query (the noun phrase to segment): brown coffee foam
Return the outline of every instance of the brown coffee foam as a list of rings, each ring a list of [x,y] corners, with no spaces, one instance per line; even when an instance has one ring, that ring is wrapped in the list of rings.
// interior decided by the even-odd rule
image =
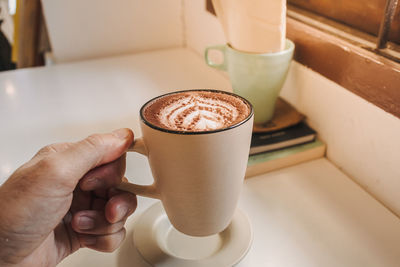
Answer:
[[[174,130],[191,132],[213,130],[224,128],[234,125],[247,118],[250,113],[251,108],[249,107],[247,103],[240,98],[229,94],[213,91],[187,91],[167,95],[156,99],[146,105],[143,110],[143,118],[155,126],[169,130]],[[197,98],[199,97],[207,100],[216,101],[210,107],[196,106],[190,108],[186,110],[178,116],[175,119],[174,125],[170,126],[163,123],[162,124],[160,112],[165,108],[184,99],[190,99]],[[182,126],[183,121],[189,114],[196,110],[206,110],[215,114],[217,118],[223,118],[215,122],[221,124],[220,127],[209,129],[195,129],[196,123],[200,120],[200,116],[194,117],[191,124],[187,127]],[[233,119],[233,112],[227,112],[225,107],[218,102],[228,103],[236,109],[238,113],[237,117]],[[181,108],[180,106],[170,112],[169,116],[175,111]],[[215,119],[214,118],[203,116],[201,117],[211,120]],[[197,103],[194,99],[190,104]]]

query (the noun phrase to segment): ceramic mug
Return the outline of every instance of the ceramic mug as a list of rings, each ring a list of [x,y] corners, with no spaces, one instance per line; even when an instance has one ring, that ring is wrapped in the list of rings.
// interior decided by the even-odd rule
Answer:
[[[293,54],[295,45],[292,41],[286,39],[285,49],[279,52],[258,54],[243,52],[234,49],[229,45],[219,45],[207,47],[205,51],[205,61],[210,66],[222,70],[227,71],[231,82],[234,93],[246,98],[253,105],[255,118],[254,122],[258,124],[263,124],[267,122],[273,117],[275,104],[285,80]],[[217,50],[223,53],[223,62],[218,64],[209,59],[209,50]]]
[[[157,198],[161,200],[167,215],[172,225],[182,233],[193,236],[207,236],[221,232],[228,226],[234,214],[241,190],[247,165],[253,124],[253,109],[248,101],[239,96],[235,95],[247,103],[251,110],[248,116],[237,124],[224,128],[211,131],[195,132],[186,132],[170,130],[158,127],[146,120],[143,114],[144,107],[155,99],[165,96],[165,95],[154,98],[143,105],[140,111],[142,137],[135,140],[129,151],[134,151],[147,156],[155,182],[148,186],[123,182],[118,188],[142,196]],[[206,90],[233,95],[235,94],[214,90]]]

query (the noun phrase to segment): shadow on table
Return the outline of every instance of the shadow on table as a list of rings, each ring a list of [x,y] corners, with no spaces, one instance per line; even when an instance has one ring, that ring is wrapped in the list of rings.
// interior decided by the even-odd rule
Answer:
[[[133,243],[133,229],[129,229],[126,236],[125,240],[119,249],[119,251],[117,257],[117,266],[120,267],[151,267],[142,257],[136,248]]]

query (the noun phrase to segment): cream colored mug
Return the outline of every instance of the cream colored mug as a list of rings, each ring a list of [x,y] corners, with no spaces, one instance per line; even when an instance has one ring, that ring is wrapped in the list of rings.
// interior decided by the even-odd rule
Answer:
[[[236,124],[229,127],[211,131],[195,132],[182,132],[164,129],[153,125],[144,118],[143,111],[144,107],[155,98],[143,105],[140,111],[142,137],[135,140],[133,146],[128,150],[142,154],[148,157],[149,162],[154,179],[154,184],[147,186],[124,182],[117,188],[142,196],[157,198],[161,200],[170,221],[175,228],[185,234],[193,236],[206,236],[222,232],[229,224],[235,211],[243,183],[248,159],[253,123],[253,110],[251,104],[242,97],[222,91],[212,90],[218,92],[233,95],[241,99],[247,103],[251,110],[248,117]],[[200,89],[196,91],[206,91]]]

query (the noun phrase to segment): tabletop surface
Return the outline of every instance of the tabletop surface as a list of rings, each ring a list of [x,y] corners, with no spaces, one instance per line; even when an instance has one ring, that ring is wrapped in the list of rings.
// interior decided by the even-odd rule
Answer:
[[[2,125],[0,132],[0,184],[20,165],[31,158],[38,149],[49,143],[78,140],[94,132],[107,132],[117,128],[127,127],[132,129],[140,137],[139,118],[138,113],[141,105],[154,96],[174,90],[197,88],[213,88],[230,90],[229,82],[223,75],[205,65],[201,57],[189,50],[181,49],[169,49],[143,53],[53,66],[0,73],[0,121]],[[253,244],[248,254],[238,266],[400,266],[400,220],[327,160],[323,158],[248,179],[244,184],[239,206],[250,218],[254,234]],[[74,266],[147,266],[133,246],[132,235],[135,219],[156,200],[138,197],[138,210],[127,221],[127,238],[119,249],[113,253],[98,253],[84,248],[63,261],[59,266],[65,267]],[[149,184],[153,179],[146,159],[141,155],[130,153],[127,158],[127,177],[136,183]]]

